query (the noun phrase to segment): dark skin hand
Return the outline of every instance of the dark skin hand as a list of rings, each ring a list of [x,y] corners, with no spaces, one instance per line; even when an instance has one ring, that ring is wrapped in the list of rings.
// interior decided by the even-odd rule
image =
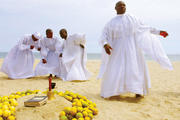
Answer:
[[[168,33],[166,31],[160,31],[160,35],[164,37],[165,39],[168,35]]]
[[[41,48],[39,46],[38,51],[41,51]]]
[[[33,49],[35,47],[32,45],[31,44],[30,49]]]
[[[80,44],[80,47],[83,48],[84,48],[84,46]]]
[[[42,63],[45,64],[48,62],[44,59],[42,59]]]
[[[61,57],[62,57],[62,53],[58,56]]]
[[[105,44],[104,47],[105,50],[108,55],[111,55],[111,51],[112,49],[110,45],[109,44]]]

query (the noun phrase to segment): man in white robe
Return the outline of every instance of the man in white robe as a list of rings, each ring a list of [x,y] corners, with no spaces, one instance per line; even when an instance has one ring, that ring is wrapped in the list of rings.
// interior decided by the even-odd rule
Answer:
[[[165,37],[169,34],[165,31],[161,31],[151,27],[145,25],[139,20],[135,17],[125,13],[126,9],[126,4],[122,1],[118,1],[115,7],[117,12],[117,16],[110,20],[106,25],[103,31],[100,42],[101,45],[104,49],[102,56],[103,56],[102,61],[99,77],[102,77],[101,94],[102,97],[106,98],[130,92],[136,94],[136,97],[140,97],[147,94],[150,87],[150,80],[148,72],[143,53],[144,52],[149,55],[163,67],[172,70],[172,66],[169,60],[162,47],[157,35],[161,35]]]
[[[31,34],[23,36],[16,46],[13,47],[5,58],[2,65],[1,70],[3,72],[8,75],[9,78],[14,79],[20,79],[32,77],[34,76],[33,67],[34,62],[34,58],[32,50],[35,48],[39,51],[40,51],[39,40],[41,37],[40,33],[33,33],[35,34]]]
[[[63,52],[61,56],[62,58],[62,62],[61,73],[65,73],[62,75],[61,75],[64,81],[84,80],[88,80],[88,79],[90,76],[90,74],[86,68],[87,55],[86,51],[86,47],[85,43],[86,43],[85,35],[75,34],[68,36],[66,29],[61,29],[60,32],[60,36],[65,40],[63,46]]]
[[[47,29],[46,32],[46,37],[43,38],[40,42],[41,50],[40,52],[42,59],[36,67],[35,70],[35,74],[36,76],[40,76],[48,74],[50,74],[49,77],[52,77],[52,75],[55,75],[55,77],[59,75],[60,74],[59,71],[60,67],[59,62],[59,55],[61,51],[61,43],[58,38],[54,37],[53,36],[53,31],[51,29]]]

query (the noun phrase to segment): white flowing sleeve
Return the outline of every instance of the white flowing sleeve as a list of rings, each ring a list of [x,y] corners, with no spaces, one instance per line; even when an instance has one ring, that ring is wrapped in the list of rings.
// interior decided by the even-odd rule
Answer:
[[[108,43],[109,45],[110,43],[110,38],[109,34],[110,32],[109,27],[109,23],[107,23],[104,28],[101,35],[99,42],[100,46],[102,46],[101,61],[100,69],[99,74],[97,78],[97,79],[101,79],[103,76],[106,70],[108,61],[109,61],[109,55],[105,52],[104,47],[104,45]]]
[[[76,45],[81,45],[85,46],[86,42],[86,40],[85,35],[77,35],[77,37],[75,38],[78,38],[74,40],[76,41],[74,41]]]
[[[55,47],[55,51],[56,49],[55,53],[59,55],[61,52],[62,54],[62,45],[59,39],[57,38],[55,38],[56,42]]]
[[[60,51],[60,53],[64,53],[63,52],[65,45],[65,41],[64,41],[61,46]]]
[[[49,50],[48,49],[47,47],[46,49],[46,45],[44,40],[42,40],[44,39],[40,40],[40,45],[41,49],[40,54],[41,54],[41,58],[44,59],[46,58]]]
[[[22,38],[21,39],[18,43],[18,46],[20,50],[30,50],[30,45],[28,45],[28,38],[29,40],[28,36],[25,36]]]
[[[42,47],[40,47],[41,45],[40,46],[40,41],[39,39],[36,43],[35,41],[35,45],[34,45],[36,50],[39,50],[37,49]]]
[[[136,18],[136,23],[140,31],[143,30],[149,30],[150,32],[151,33],[157,35],[161,34],[160,33],[160,30],[157,29],[153,27],[149,26],[145,24],[143,24],[145,23],[140,20]]]
[[[159,34],[159,30],[157,30],[151,27],[147,26],[143,24],[142,23],[142,22],[136,19],[135,20],[135,39],[138,46],[138,47],[142,49],[145,53],[146,54],[150,56],[158,63],[164,68],[171,70],[173,69],[172,65],[163,48],[160,40],[159,36],[156,35]]]
[[[109,34],[108,36],[109,32],[109,24],[106,24],[102,32],[99,42],[100,46],[102,46],[103,47],[106,43],[107,45],[109,38]]]

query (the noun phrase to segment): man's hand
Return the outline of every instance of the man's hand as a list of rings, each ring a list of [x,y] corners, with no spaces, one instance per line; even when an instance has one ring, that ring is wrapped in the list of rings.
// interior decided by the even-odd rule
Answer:
[[[61,57],[62,57],[62,53],[58,56]]]
[[[30,49],[33,49],[35,47],[32,45],[31,44]]]
[[[40,47],[36,50],[41,51],[41,48]]]
[[[83,48],[84,48],[84,46],[80,44],[80,47]]]
[[[164,37],[164,38],[168,36],[168,33],[165,31],[160,31],[160,35]]]
[[[42,63],[45,64],[48,62],[44,59],[42,59]]]
[[[112,49],[110,45],[109,44],[105,44],[104,46],[105,50],[108,55],[111,55],[111,51]]]

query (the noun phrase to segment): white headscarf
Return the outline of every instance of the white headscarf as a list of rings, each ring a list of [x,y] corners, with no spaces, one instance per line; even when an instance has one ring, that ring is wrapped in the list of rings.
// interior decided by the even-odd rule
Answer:
[[[36,32],[33,34],[36,39],[41,39],[41,37],[42,37],[40,33]]]

